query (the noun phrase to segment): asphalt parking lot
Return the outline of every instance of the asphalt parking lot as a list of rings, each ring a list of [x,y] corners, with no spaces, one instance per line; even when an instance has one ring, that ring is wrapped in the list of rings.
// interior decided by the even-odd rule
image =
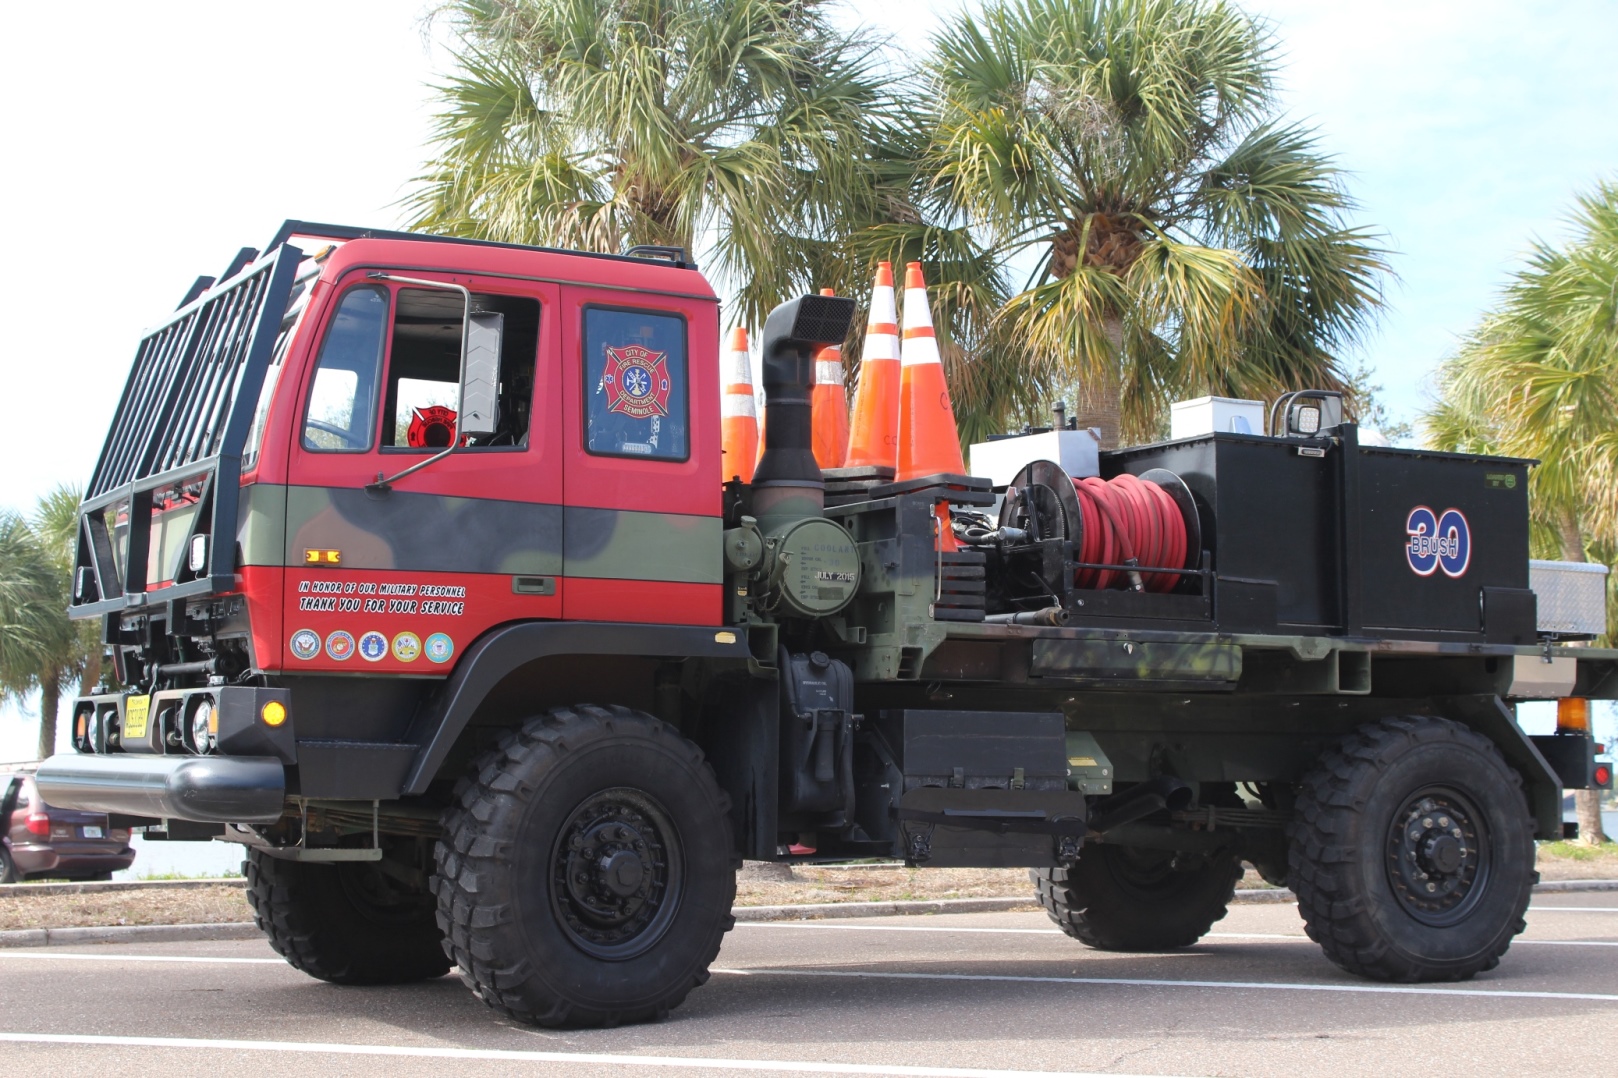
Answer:
[[[572,1074],[983,1074],[1089,1073],[1175,1075],[1593,1074],[1609,1072],[1618,1041],[1618,895],[1537,895],[1526,932],[1497,970],[1461,985],[1389,986],[1354,979],[1331,967],[1305,937],[1293,906],[1237,906],[1202,944],[1186,953],[1122,956],[1090,951],[1061,935],[1039,914],[1013,913],[740,924],[727,941],[710,982],[663,1023],[601,1031],[540,1031],[512,1025],[485,1008],[454,978],[397,988],[339,988],[312,981],[286,966],[258,941],[0,950],[0,1057],[10,1073],[216,1075],[220,1073],[439,1075]]]

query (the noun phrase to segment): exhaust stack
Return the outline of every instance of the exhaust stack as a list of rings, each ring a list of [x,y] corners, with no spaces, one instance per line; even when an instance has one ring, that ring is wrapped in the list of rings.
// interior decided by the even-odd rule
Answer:
[[[762,379],[766,397],[765,448],[752,479],[753,513],[765,535],[792,521],[824,514],[824,480],[813,453],[812,392],[814,381],[814,353],[820,348],[843,343],[856,310],[853,300],[844,297],[805,295],[777,306],[767,317],[762,334]]]

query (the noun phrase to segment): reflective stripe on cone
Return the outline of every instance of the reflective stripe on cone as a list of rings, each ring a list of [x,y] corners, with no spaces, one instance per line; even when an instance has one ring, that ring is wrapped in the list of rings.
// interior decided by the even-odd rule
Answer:
[[[965,474],[956,424],[936,340],[921,264],[913,261],[906,266],[904,301],[904,323],[901,368],[899,445],[896,480],[901,482],[937,474]],[[939,550],[956,551],[947,503],[940,503],[937,513],[940,524],[938,540]]]
[[[848,401],[843,379],[842,352],[840,347],[825,347],[816,352],[814,363],[815,381],[811,396],[812,410],[813,452],[817,463],[822,470],[842,467],[848,454],[849,430]],[[821,294],[827,296],[836,295],[832,289],[822,289]]]
[[[757,462],[761,440],[755,393],[753,385],[747,331],[740,326],[732,330],[725,358],[725,379],[721,402],[723,466],[725,482],[737,477],[744,482],[750,482]]]
[[[891,263],[880,262],[875,278],[850,431],[849,449],[844,467],[896,467],[898,454],[900,369],[897,320]]]

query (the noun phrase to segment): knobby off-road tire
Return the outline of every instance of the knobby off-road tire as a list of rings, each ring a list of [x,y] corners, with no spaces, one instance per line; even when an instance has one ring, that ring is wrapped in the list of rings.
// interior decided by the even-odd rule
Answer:
[[[1462,980],[1496,966],[1515,935],[1525,928],[1524,914],[1535,882],[1533,826],[1519,777],[1488,739],[1454,721],[1408,716],[1367,725],[1328,752],[1303,781],[1290,836],[1291,880],[1309,936],[1343,969],[1375,979],[1402,982]]]
[[[256,922],[272,946],[290,965],[320,980],[347,985],[400,983],[439,977],[449,972],[450,963],[444,954],[431,894],[404,888],[371,862],[308,863],[277,859],[249,849],[243,866],[248,900]]]
[[[736,869],[726,797],[697,747],[654,717],[619,706],[558,708],[527,721],[478,761],[445,815],[434,884],[445,945],[466,983],[489,1005],[519,1021],[545,1026],[603,1026],[661,1018],[708,978],[708,968],[733,920]]]
[[[1093,948],[1112,951],[1164,951],[1192,946],[1225,914],[1237,881],[1242,877],[1242,864],[1228,851],[1219,851],[1194,867],[1174,867],[1172,853],[1102,844],[1086,844],[1072,868],[1030,870],[1041,905],[1063,932]]]

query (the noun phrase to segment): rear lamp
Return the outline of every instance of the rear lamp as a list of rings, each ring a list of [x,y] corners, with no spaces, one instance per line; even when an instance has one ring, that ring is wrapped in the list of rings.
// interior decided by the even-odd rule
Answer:
[[[261,718],[265,725],[274,728],[279,727],[285,723],[287,716],[287,709],[280,701],[272,700],[265,703],[261,709]]]
[[[1591,730],[1589,702],[1586,698],[1568,697],[1557,700],[1557,734],[1580,734],[1589,735]]]
[[[42,812],[37,811],[29,814],[26,820],[26,829],[30,834],[49,837],[51,829],[51,822],[49,816]]]
[[[1310,435],[1317,433],[1320,429],[1321,413],[1319,406],[1310,404],[1297,406],[1293,410],[1290,425],[1292,433]]]
[[[188,568],[193,573],[201,573],[206,566],[207,544],[207,535],[194,535],[191,540],[188,558]]]
[[[1591,787],[1598,789],[1610,789],[1612,785],[1612,765],[1608,763],[1596,763],[1591,772]]]
[[[90,721],[93,711],[89,710],[81,710],[75,714],[73,730],[73,742],[75,750],[81,753],[90,753],[94,751],[94,745],[89,741]]]
[[[88,752],[94,753],[103,750],[102,734],[103,721],[101,711],[97,709],[88,713],[85,739]]]

